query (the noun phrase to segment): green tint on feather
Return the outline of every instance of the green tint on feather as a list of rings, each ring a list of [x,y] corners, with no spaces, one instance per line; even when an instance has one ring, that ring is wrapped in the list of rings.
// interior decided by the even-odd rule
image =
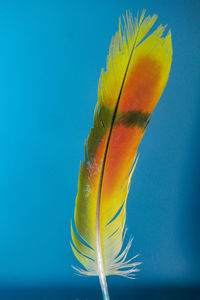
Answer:
[[[118,117],[117,118],[116,123],[120,123],[122,122],[125,126],[129,127],[133,126],[137,126],[136,125],[141,128],[146,128],[146,125],[149,119],[150,115],[149,113],[144,113],[141,111],[129,111],[125,113],[118,113]]]

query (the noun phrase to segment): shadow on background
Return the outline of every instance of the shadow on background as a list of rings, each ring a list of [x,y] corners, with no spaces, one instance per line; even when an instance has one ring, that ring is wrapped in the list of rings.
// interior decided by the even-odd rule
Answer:
[[[193,258],[196,262],[196,266],[197,270],[200,270],[200,261],[199,257],[200,251],[200,159],[199,155],[200,151],[200,144],[198,138],[197,140],[197,144],[195,148],[196,149],[195,153],[196,159],[195,164],[192,171],[193,171],[193,177],[192,175],[193,181],[189,190],[189,210],[190,212],[188,222],[190,234],[188,235],[189,237],[189,243],[190,243],[193,250]]]
[[[187,196],[187,201],[185,207],[184,225],[182,227],[182,235],[183,239],[186,239],[185,247],[186,253],[190,253],[190,258],[187,259],[192,259],[193,267],[193,272],[195,272],[200,280],[200,261],[199,257],[200,251],[200,155],[199,157],[200,149],[199,131],[200,125],[198,112],[199,110],[199,106],[197,109],[195,126],[190,130],[193,131],[193,141],[191,149],[188,149],[189,157],[187,157],[188,167],[187,174],[184,174],[184,183],[182,186],[183,191]]]
[[[193,248],[194,254],[194,258],[198,258],[197,262],[200,266],[199,256],[200,252],[200,214],[199,216],[200,210],[200,155],[199,157],[200,149],[199,137],[199,133],[198,131],[198,136],[196,136],[197,145],[193,148],[196,149],[195,154],[196,161],[195,159],[193,162],[194,165],[192,170],[193,174],[192,178],[193,180],[190,184],[188,199],[189,201],[189,209],[191,213],[189,214],[190,218],[189,217],[190,230],[191,234],[189,235],[191,238],[191,245]]]
[[[86,300],[102,299],[102,297],[99,289],[97,290],[93,287],[76,288],[74,287],[56,287],[52,288],[44,287],[39,287],[23,288],[18,287],[14,288],[4,288],[0,289],[0,299],[7,300],[21,300],[25,299],[34,300],[59,300],[63,299],[72,300]],[[177,299],[186,300],[200,299],[200,288],[196,287],[190,287],[160,286],[145,287],[121,288],[111,287],[110,288],[110,293],[111,299],[129,299],[140,300],[144,299],[153,300],[173,300]]]

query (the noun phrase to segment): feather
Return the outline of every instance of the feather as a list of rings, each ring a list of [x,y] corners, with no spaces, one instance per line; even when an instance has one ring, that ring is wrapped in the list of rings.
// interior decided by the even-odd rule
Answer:
[[[166,85],[171,67],[172,53],[171,35],[170,30],[164,38],[163,33],[166,27],[161,25],[151,34],[147,35],[157,19],[156,15],[145,17],[145,10],[133,22],[130,12],[123,18],[123,22],[119,21],[119,30],[112,40],[107,61],[106,71],[102,70],[99,82],[98,93],[98,101],[94,115],[94,125],[89,134],[85,148],[85,161],[81,163],[75,209],[75,226],[71,228],[72,243],[71,244],[74,254],[84,268],[75,268],[81,275],[95,275],[99,276],[104,299],[109,300],[106,278],[107,275],[119,275],[132,278],[140,263],[125,259],[132,243],[131,239],[123,251],[122,247],[125,235],[126,207],[126,202],[132,175],[137,161],[137,150],[150,119],[151,114],[155,107]]]

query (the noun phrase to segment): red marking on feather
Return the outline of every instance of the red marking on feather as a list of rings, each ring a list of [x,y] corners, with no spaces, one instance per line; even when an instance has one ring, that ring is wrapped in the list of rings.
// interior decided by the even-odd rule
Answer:
[[[137,151],[137,149],[144,133],[144,130],[137,127],[138,126],[130,127],[126,127],[121,123],[114,126],[113,129],[109,145],[104,173],[102,194],[102,198],[108,198],[112,194],[116,192],[121,188],[129,174],[133,164]]]
[[[161,72],[161,67],[159,63],[155,60],[149,57],[145,57],[139,59],[133,66],[130,70],[127,75],[127,79],[124,86],[119,105],[119,112],[125,112],[133,110],[137,111],[139,110],[150,113],[152,112],[159,99],[157,95],[157,90]]]

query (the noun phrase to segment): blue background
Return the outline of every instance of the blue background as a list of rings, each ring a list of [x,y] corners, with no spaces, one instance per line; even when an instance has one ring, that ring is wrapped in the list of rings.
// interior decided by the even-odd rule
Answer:
[[[62,286],[65,291],[58,296],[54,290],[55,299],[75,299],[82,287],[88,286],[82,299],[86,299],[94,288],[93,299],[100,296],[98,278],[82,278],[75,276],[71,266],[77,264],[70,247],[70,221],[73,217],[80,161],[84,159],[84,142],[92,125],[93,113],[97,98],[97,89],[100,72],[105,65],[111,38],[118,29],[119,16],[128,9],[135,15],[145,7],[148,14],[156,13],[159,17],[157,23],[168,24],[172,30],[173,46],[173,61],[169,81],[155,112],[139,149],[140,157],[134,176],[128,200],[127,215],[128,236],[132,234],[135,240],[129,255],[140,253],[140,260],[144,263],[135,281],[119,278],[107,278],[112,293],[121,286],[130,289],[130,294],[142,286],[196,287],[200,285],[200,204],[199,189],[200,163],[199,154],[200,150],[199,131],[200,90],[199,84],[200,76],[200,4],[199,0],[147,1],[116,1],[12,1],[0,1],[0,288],[0,299],[40,299],[40,295],[22,294],[12,293],[14,287],[22,291],[32,287],[45,287]],[[52,299],[54,294],[43,291],[41,299]],[[173,291],[169,298],[167,292],[162,290],[163,299],[172,299]],[[122,295],[118,294],[119,299],[123,299],[124,288]]]

